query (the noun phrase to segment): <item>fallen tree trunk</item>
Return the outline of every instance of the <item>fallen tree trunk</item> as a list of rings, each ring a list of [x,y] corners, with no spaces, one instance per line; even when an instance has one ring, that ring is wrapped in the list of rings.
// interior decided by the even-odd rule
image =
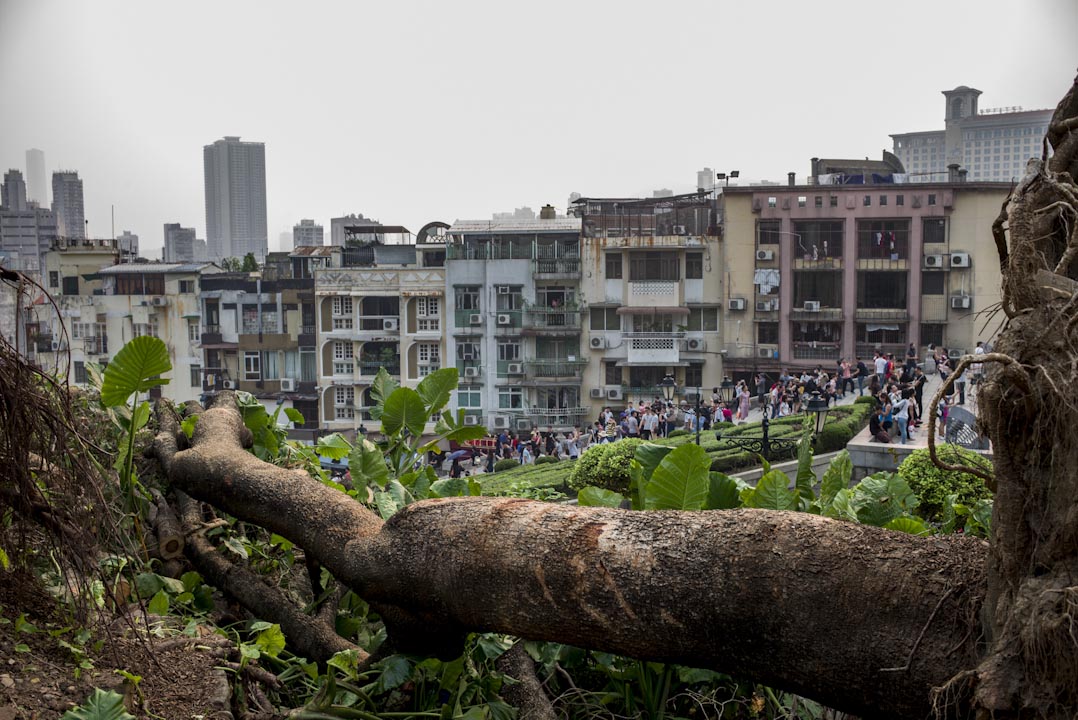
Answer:
[[[550,640],[648,659],[724,670],[819,700],[830,706],[873,718],[920,718],[931,712],[931,689],[944,685],[957,671],[977,667],[986,543],[959,537],[921,538],[804,514],[747,510],[719,512],[645,512],[571,507],[512,499],[464,498],[414,503],[385,523],[351,498],[304,475],[265,464],[242,450],[243,426],[232,395],[224,392],[197,423],[191,447],[165,461],[174,486],[227,512],[289,538],[370,603],[385,619],[392,641],[401,649],[456,657],[467,631],[498,631],[532,639]]]

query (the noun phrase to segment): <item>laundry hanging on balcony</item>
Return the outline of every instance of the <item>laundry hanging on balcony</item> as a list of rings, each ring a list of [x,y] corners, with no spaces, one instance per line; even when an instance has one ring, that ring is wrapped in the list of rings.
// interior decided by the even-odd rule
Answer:
[[[756,269],[754,275],[754,284],[759,285],[759,294],[770,294],[773,288],[777,288],[780,284],[780,273],[778,269]]]

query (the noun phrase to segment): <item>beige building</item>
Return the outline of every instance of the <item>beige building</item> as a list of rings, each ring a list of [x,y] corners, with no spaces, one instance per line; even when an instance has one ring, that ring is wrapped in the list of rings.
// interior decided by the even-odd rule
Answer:
[[[382,367],[404,386],[414,388],[423,377],[443,366],[444,348],[445,245],[440,243],[400,245],[385,245],[378,242],[347,242],[344,247],[325,248],[334,254],[328,268],[314,270],[321,430],[351,433],[361,428],[377,433],[381,424],[371,418],[371,383]]]
[[[901,358],[911,342],[922,358],[929,343],[959,351],[972,351],[978,340],[990,341],[1002,318],[991,313],[1000,300],[1001,269],[990,229],[1010,186],[1002,183],[949,182],[945,183],[731,187],[724,191],[724,235],[720,264],[725,270],[724,305],[727,309],[722,346],[731,374],[833,365],[841,358],[871,359],[875,351],[892,352]]]
[[[676,380],[679,399],[692,403],[721,383],[723,374],[722,331],[723,318],[722,273],[719,214],[713,194],[706,191],[683,195],[647,199],[580,198],[574,202],[575,212],[582,220],[583,270],[581,293],[588,306],[585,352],[589,358],[583,381],[593,420],[604,406],[623,406],[663,395],[659,386],[668,374]]]

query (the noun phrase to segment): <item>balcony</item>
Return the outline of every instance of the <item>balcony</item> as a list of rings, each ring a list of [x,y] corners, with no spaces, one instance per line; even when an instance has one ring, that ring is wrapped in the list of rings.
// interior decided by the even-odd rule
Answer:
[[[537,359],[524,362],[524,368],[528,377],[538,380],[571,380],[580,381],[584,367],[588,364],[588,359]]]
[[[798,359],[825,360],[837,361],[840,356],[841,350],[839,344],[811,343],[794,343],[793,352],[793,358]]]
[[[361,359],[356,362],[356,366],[361,377],[372,377],[378,374],[379,370],[384,368],[388,374],[400,377],[400,360],[399,356],[389,360],[379,360]]]
[[[369,335],[381,336],[388,335],[398,335],[400,332],[400,320],[399,316],[367,316],[359,318],[358,324],[356,330],[356,334],[368,336]]]
[[[455,311],[454,322],[454,332],[457,334],[467,334],[471,332],[482,332],[486,323],[486,318],[485,314],[478,310],[463,310],[459,309]]]
[[[484,375],[484,367],[476,361],[468,360],[458,360],[456,364],[460,385],[470,385],[482,383]]]
[[[552,259],[537,259],[533,261],[533,276],[537,279],[549,280],[566,279],[579,279],[581,275],[581,266],[579,258],[554,258]]]
[[[681,283],[677,281],[638,281],[628,283],[629,289],[628,295],[629,297],[628,304],[636,306],[643,305],[659,307],[675,306],[680,307],[682,303]]]
[[[83,337],[83,349],[85,354],[90,355],[101,355],[108,354],[108,341],[107,336],[99,336],[95,337]]]
[[[513,411],[517,415],[525,416],[533,421],[533,425],[539,428],[552,427],[558,430],[564,430],[578,426],[589,418],[592,412],[590,407],[542,408],[536,408],[532,407]]]
[[[841,321],[844,317],[843,309],[840,307],[836,308],[832,307],[820,307],[817,302],[814,306],[811,302],[795,303],[791,313],[791,319],[802,321]]]
[[[907,345],[900,343],[857,343],[855,348],[858,357],[864,360],[872,358],[875,352],[881,352],[887,354],[894,354],[896,358],[904,358]]]
[[[495,313],[495,320],[496,330],[503,333],[510,332],[514,334],[521,329],[523,313],[521,310],[497,310]]]
[[[223,336],[221,330],[220,325],[216,324],[204,324],[200,342],[204,345],[211,344],[221,344],[223,341]]]
[[[909,312],[907,308],[903,307],[901,308],[859,308],[856,310],[855,317],[857,321],[909,321]]]
[[[793,268],[796,270],[841,270],[843,266],[842,257],[830,257],[826,258],[822,257],[816,258],[799,256],[794,258]]]
[[[680,359],[679,350],[680,340],[684,333],[629,333],[624,335],[628,345],[627,362],[631,365],[666,365],[678,363]]]
[[[550,332],[556,333],[560,331],[572,334],[580,333],[582,329],[582,318],[583,308],[556,308],[533,306],[525,307],[523,327],[528,330]]]

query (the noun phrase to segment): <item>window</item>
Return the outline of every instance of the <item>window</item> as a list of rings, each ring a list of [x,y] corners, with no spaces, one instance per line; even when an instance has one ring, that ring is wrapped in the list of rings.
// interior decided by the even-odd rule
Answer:
[[[920,327],[920,335],[921,345],[926,345],[933,344],[937,346],[944,346],[944,330],[945,326],[943,324],[927,323],[923,323]]]
[[[606,279],[623,279],[622,260],[622,255],[618,252],[609,252],[606,254],[605,267],[605,273]]]
[[[768,244],[779,244],[781,236],[781,221],[773,220],[762,220],[757,222],[757,241],[759,245]]]
[[[936,194],[928,194],[927,199],[927,203],[930,207],[936,205]],[[996,166],[998,170],[998,163]]]
[[[646,315],[632,314],[632,324],[631,331],[635,333],[670,333],[680,329],[683,319],[683,315],[675,316],[671,314],[664,313],[662,314]]]
[[[335,316],[351,316],[353,312],[353,301],[351,297],[335,296],[332,300],[332,314]]]
[[[457,345],[457,350],[458,358],[467,361],[478,361],[481,359],[480,344],[476,342],[462,342]]]
[[[807,196],[798,196],[797,201],[798,207],[804,208],[807,204]]]
[[[887,199],[888,199],[886,195],[880,195],[879,198],[879,205],[881,206],[885,206],[888,204]]]
[[[354,347],[352,342],[348,341],[335,341],[333,344],[333,356],[334,360],[352,360],[354,357]]]
[[[718,330],[718,308],[712,307],[707,308],[691,308],[686,322],[686,329],[689,331],[709,331],[713,332]]]
[[[64,277],[62,280],[62,295],[79,295],[79,280],[77,276],[73,277]]]
[[[777,322],[757,323],[757,343],[766,345],[777,344],[779,340],[779,325]]]
[[[49,271],[49,285],[51,288],[55,288],[59,286],[59,273],[56,271]]]
[[[703,369],[703,365],[699,363],[693,363],[685,368],[684,377],[684,387],[693,387],[698,388],[702,387]]]
[[[777,198],[773,196],[769,196],[767,200],[768,206],[770,208],[775,208],[777,205]]]
[[[480,290],[479,286],[458,286],[455,290],[455,297],[456,309],[477,312],[481,310],[480,299]]]
[[[871,206],[871,196],[869,195],[864,195],[863,198],[863,206]]]
[[[686,268],[685,275],[686,279],[703,279],[703,254],[696,252],[686,254]]]
[[[440,365],[440,346],[436,343],[421,343],[417,345],[418,369],[418,377],[424,377],[439,369]]]
[[[831,195],[829,205],[833,208],[837,208],[838,206],[838,196],[834,195]]]
[[[522,310],[523,306],[522,286],[502,286],[501,290],[508,287],[509,293],[498,292],[496,296],[496,308],[498,312]]]
[[[84,361],[73,361],[74,378],[74,382],[78,384],[85,384],[87,381],[87,374]]]
[[[200,327],[198,319],[188,319],[188,323],[187,327],[188,331],[188,337],[189,343],[198,343],[200,340]]]
[[[195,292],[195,284],[194,280],[179,280],[179,290],[180,294],[191,294]]]
[[[334,390],[335,419],[342,420],[354,418],[354,393],[355,391],[353,387],[336,387]]]
[[[630,282],[657,281],[677,282],[680,278],[680,264],[679,259],[674,253],[659,251],[637,251],[630,253],[630,265],[629,278]]]
[[[417,332],[438,332],[440,329],[440,321],[438,318],[422,317],[417,319]]]
[[[300,382],[311,383],[317,382],[317,356],[315,350],[311,349],[306,350],[300,349]]]
[[[817,260],[842,257],[844,225],[842,220],[830,220],[826,221],[809,221],[795,222],[793,228],[793,235],[796,245],[794,254],[807,260]]]
[[[818,208],[823,208],[823,200],[822,196],[814,196],[814,204],[815,208],[820,209]]]
[[[590,310],[590,326],[592,331],[617,331],[621,330],[621,319],[617,312],[617,308],[613,307],[592,307]]]
[[[475,390],[458,389],[457,396],[457,404],[458,408],[475,409],[481,409],[482,406],[481,391]]]
[[[521,346],[518,340],[503,340],[499,339],[497,345],[498,361],[518,361],[521,357]]]
[[[499,403],[498,407],[501,409],[523,409],[523,393],[521,388],[513,387],[500,387],[498,390]]]
[[[946,294],[946,273],[940,272],[926,272],[922,274],[922,293],[925,295],[933,295],[937,296]]]
[[[944,218],[925,218],[923,221],[923,243],[942,243],[946,241],[946,223]]]
[[[269,380],[276,380],[280,378],[278,367],[278,351],[263,351],[261,354],[261,361],[262,379]]]
[[[910,227],[911,222],[908,218],[898,220],[877,220],[867,221],[863,220],[857,222],[858,243],[858,257],[862,259],[882,259],[899,260],[908,259]]]
[[[604,384],[609,385],[621,385],[623,381],[623,375],[622,368],[617,366],[616,361],[604,362]]]
[[[190,387],[201,387],[202,383],[202,369],[200,365],[192,365],[190,368]]]
[[[245,380],[257,380],[261,379],[261,367],[260,365],[261,353],[256,351],[254,352],[244,352],[244,376]]]
[[[115,294],[122,295],[164,295],[164,276],[159,274],[155,275],[139,274],[124,274],[115,276]]]
[[[416,299],[416,315],[422,317],[439,317],[439,302],[437,297],[420,297]]]
[[[857,272],[857,309],[907,309],[907,272],[873,271]]]
[[[895,202],[896,206],[904,206],[904,195],[898,194],[895,198]]]
[[[144,336],[159,337],[159,328],[156,322],[152,322],[148,324],[137,323],[133,325],[133,336],[136,337]]]

